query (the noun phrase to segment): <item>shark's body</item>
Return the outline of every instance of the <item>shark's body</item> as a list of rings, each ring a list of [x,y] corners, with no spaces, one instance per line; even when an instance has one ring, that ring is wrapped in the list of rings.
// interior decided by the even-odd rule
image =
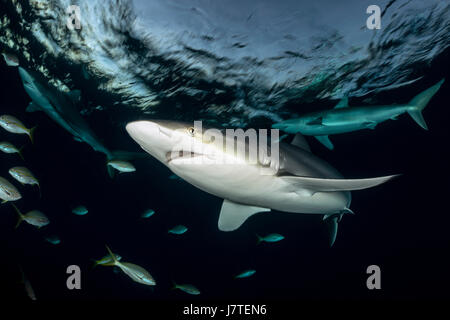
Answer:
[[[19,66],[19,73],[23,83],[25,90],[32,100],[26,110],[29,112],[39,111],[43,111],[52,119],[69,132],[76,140],[84,142],[88,144],[95,150],[104,153],[108,159],[112,158],[112,154],[99,140],[83,118],[81,116],[75,104],[76,101],[79,100],[79,91],[73,91],[67,94],[61,92],[47,83],[39,74],[29,71]]]
[[[19,66],[19,72],[25,90],[32,100],[26,110],[27,112],[43,111],[52,119],[71,134],[76,141],[88,143],[94,150],[102,153],[106,155],[108,161],[113,160],[129,160],[142,157],[146,154],[123,151],[111,151],[102,144],[96,135],[90,128],[86,121],[82,118],[76,105],[80,101],[79,91],[75,90],[68,93],[64,93],[58,90],[49,84],[38,74],[32,71],[28,71]],[[112,177],[115,173],[110,166],[107,166],[108,172]]]
[[[312,113],[295,119],[291,119],[274,124],[273,127],[289,133],[301,133],[304,135],[314,136],[329,149],[333,149],[333,145],[327,135],[346,133],[364,129],[374,129],[380,123],[390,119],[395,121],[402,113],[408,113],[422,128],[427,129],[427,125],[421,113],[429,101],[438,90],[444,81],[444,78],[442,80],[413,98],[409,103],[401,105],[390,105],[370,106],[348,107],[348,98],[344,98],[331,110]]]
[[[238,152],[225,150],[223,142],[206,142],[203,136],[204,132],[197,132],[192,136],[192,127],[183,123],[163,121],[139,121],[128,124],[126,128],[131,137],[146,151],[164,164],[177,175],[202,190],[224,199],[219,220],[219,229],[225,231],[235,230],[249,217],[258,212],[274,210],[296,213],[308,213],[325,215],[335,225],[331,243],[333,243],[336,235],[338,219],[345,213],[350,213],[351,196],[349,191],[372,187],[389,180],[392,176],[369,179],[346,179],[330,165],[312,154],[305,140],[301,135],[297,135],[292,144],[280,143],[279,148],[279,158],[259,159],[257,163],[250,162],[247,158]],[[226,158],[235,160],[232,164],[215,160]],[[251,150],[254,146],[244,142],[246,146],[243,150]]]

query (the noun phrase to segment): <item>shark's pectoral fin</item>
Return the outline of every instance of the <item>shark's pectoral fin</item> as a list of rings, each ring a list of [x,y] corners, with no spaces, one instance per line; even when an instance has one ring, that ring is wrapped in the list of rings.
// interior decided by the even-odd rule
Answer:
[[[327,135],[322,135],[320,136],[314,136],[316,139],[326,147],[331,150],[335,149],[334,148],[334,147],[333,143],[332,143]]]
[[[390,176],[378,177],[374,178],[360,179],[329,179],[317,178],[294,176],[285,176],[279,177],[283,180],[288,183],[290,189],[293,186],[300,189],[312,190],[315,192],[326,192],[345,191],[360,190],[377,186],[397,176],[398,175],[392,175]]]
[[[34,103],[32,102],[30,102],[26,109],[26,112],[32,112],[39,111],[40,109],[40,107]]]
[[[219,218],[218,225],[219,230],[224,231],[232,231],[237,229],[251,216],[259,212],[266,212],[271,210],[271,209],[259,207],[245,205],[236,203],[225,199],[222,206]]]

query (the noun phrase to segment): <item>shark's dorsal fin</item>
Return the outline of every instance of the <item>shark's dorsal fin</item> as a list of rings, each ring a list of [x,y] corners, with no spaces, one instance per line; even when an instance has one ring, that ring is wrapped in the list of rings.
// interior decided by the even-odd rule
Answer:
[[[377,177],[373,178],[359,179],[336,179],[318,178],[294,176],[284,176],[280,178],[289,184],[288,188],[292,189],[293,187],[296,188],[309,190],[314,193],[317,192],[326,192],[345,191],[360,190],[369,188],[374,187],[381,184],[387,182],[398,175],[391,175],[389,176]]]
[[[327,135],[322,135],[320,136],[315,136],[316,139],[326,147],[331,150],[335,149],[334,148],[334,147],[333,143],[332,143]]]
[[[342,98],[334,108],[335,109],[345,108],[348,107],[348,97],[346,96]]]
[[[298,133],[297,133],[291,143],[291,144],[309,152],[311,152],[311,150],[308,144],[308,143],[302,134]]]
[[[225,199],[223,202],[219,218],[218,225],[219,230],[224,231],[232,231],[237,229],[251,216],[259,212],[266,212],[271,210],[271,209],[259,207],[245,205],[236,203]]]
[[[26,112],[33,112],[41,110],[39,106],[32,102],[30,102],[26,109]]]
[[[278,138],[279,139],[275,141],[278,142],[278,143],[282,141],[290,135],[288,134],[284,134]]]

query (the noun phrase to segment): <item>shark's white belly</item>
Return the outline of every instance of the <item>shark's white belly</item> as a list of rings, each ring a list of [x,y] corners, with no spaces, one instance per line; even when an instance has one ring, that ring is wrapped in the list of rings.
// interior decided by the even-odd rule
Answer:
[[[174,173],[193,185],[204,191],[224,199],[243,204],[268,208],[286,212],[325,214],[336,213],[344,209],[348,204],[348,194],[341,192],[318,192],[311,195],[302,194],[301,189],[297,187],[296,188],[281,179],[281,178],[267,172],[260,172],[260,167],[246,164],[221,165],[207,164],[181,164],[172,162],[167,165]]]

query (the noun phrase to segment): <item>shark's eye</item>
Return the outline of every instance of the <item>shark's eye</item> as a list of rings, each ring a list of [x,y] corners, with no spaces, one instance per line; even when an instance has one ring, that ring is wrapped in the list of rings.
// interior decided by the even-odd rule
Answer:
[[[187,129],[189,134],[193,137],[194,137],[195,133],[195,128],[191,127],[190,127]]]

